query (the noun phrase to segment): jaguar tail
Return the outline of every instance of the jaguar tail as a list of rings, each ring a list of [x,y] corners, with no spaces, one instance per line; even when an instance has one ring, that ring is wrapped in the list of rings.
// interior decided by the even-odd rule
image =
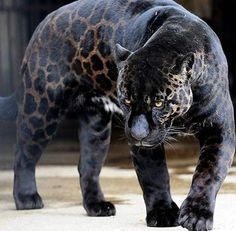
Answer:
[[[4,97],[0,97],[0,121],[12,121],[16,120],[17,115],[18,111],[17,100],[16,92],[11,95],[12,96]]]

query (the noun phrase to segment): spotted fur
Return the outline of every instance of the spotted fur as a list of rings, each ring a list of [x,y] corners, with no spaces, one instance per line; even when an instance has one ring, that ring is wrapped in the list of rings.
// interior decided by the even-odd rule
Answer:
[[[109,147],[111,130],[111,119],[114,112],[124,113],[125,129],[128,138],[134,164],[143,193],[147,212],[147,225],[161,227],[181,225],[189,230],[208,230],[212,228],[216,195],[230,167],[235,149],[235,138],[233,110],[228,88],[228,76],[227,63],[220,43],[217,37],[207,24],[171,0],[80,0],[52,12],[37,28],[29,44],[24,57],[21,71],[23,79],[21,86],[13,96],[5,99],[0,98],[0,105],[5,111],[0,111],[0,118],[4,119],[17,116],[17,140],[14,169],[14,197],[17,209],[38,209],[43,207],[43,202],[37,191],[35,177],[35,166],[48,143],[56,133],[58,126],[69,110],[77,111],[80,124],[80,161],[78,167],[84,207],[90,216],[108,216],[115,215],[115,206],[105,200],[99,182],[99,175]],[[171,136],[179,132],[180,126],[194,133],[199,140],[201,150],[199,160],[188,197],[183,203],[180,209],[171,198],[168,173],[165,159],[164,142]]]

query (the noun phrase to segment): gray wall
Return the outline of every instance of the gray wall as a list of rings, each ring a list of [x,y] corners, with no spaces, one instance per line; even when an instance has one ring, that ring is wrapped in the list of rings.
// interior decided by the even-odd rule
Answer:
[[[179,3],[187,8],[187,9],[196,14],[202,18],[206,19],[210,19],[212,16],[212,12],[213,0],[175,0]]]
[[[0,0],[0,95],[3,96],[10,94],[16,87],[19,84],[20,80],[19,72],[22,58],[28,41],[27,20],[26,14],[21,10],[23,5],[25,4],[25,0]]]

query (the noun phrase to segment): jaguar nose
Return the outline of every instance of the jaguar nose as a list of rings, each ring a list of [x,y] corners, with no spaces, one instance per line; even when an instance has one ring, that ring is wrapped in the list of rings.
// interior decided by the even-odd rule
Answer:
[[[147,137],[148,136],[150,132],[149,129],[149,125],[147,120],[145,116],[145,115],[142,114],[133,118],[132,124],[130,132],[132,137],[137,140],[140,141]]]

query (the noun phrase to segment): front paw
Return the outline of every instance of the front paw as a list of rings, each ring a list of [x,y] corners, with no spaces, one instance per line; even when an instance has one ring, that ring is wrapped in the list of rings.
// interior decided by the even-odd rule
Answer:
[[[84,206],[86,210],[88,215],[91,216],[114,216],[116,214],[116,210],[114,205],[110,202],[102,201],[103,202],[99,202],[89,203],[85,204]]]
[[[36,193],[27,195],[28,194],[24,194],[18,193],[14,194],[15,203],[17,211],[18,210],[27,210],[36,209],[40,209],[44,207],[44,205],[40,196],[37,192]]]
[[[204,200],[199,200],[195,201],[194,199],[188,198],[183,202],[183,203],[180,209],[179,222],[180,225],[185,228],[191,231],[203,231],[212,230],[213,228],[213,212],[211,212],[209,208],[208,203],[203,201]]]
[[[168,206],[159,206],[149,212],[148,213],[146,218],[147,226],[152,227],[171,227],[178,226],[178,221],[179,209],[177,205],[173,202]]]

